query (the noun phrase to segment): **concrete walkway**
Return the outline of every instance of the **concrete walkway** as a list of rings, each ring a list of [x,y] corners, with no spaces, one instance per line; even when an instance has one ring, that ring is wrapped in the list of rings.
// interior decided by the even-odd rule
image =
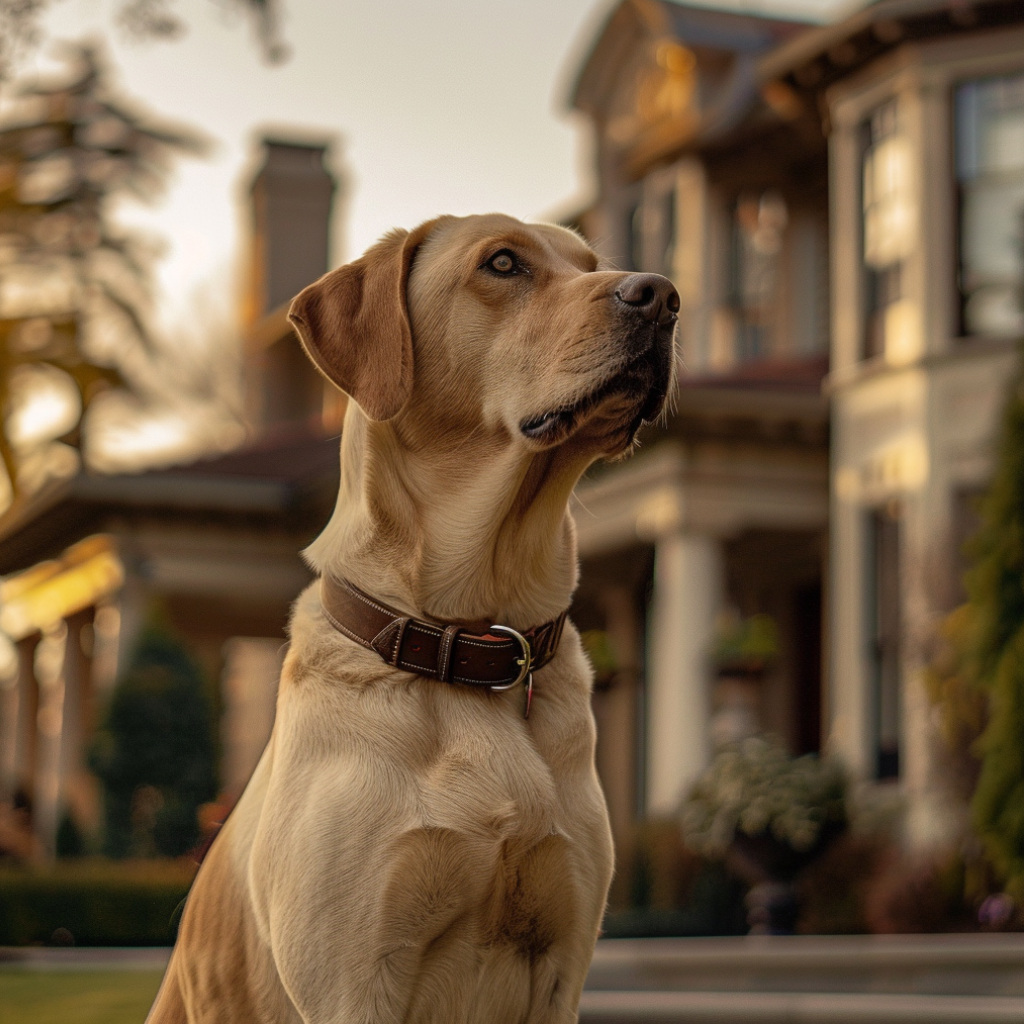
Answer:
[[[991,935],[779,937],[751,938],[602,940],[598,945],[580,1009],[580,1024],[917,1024],[1024,1024],[1024,934]],[[0,969],[25,969],[42,971],[95,970],[161,970],[171,953],[167,948],[109,949],[105,948],[0,948]]]
[[[598,946],[580,1009],[580,1024],[836,1024],[1024,1024],[1024,934],[917,936],[817,936],[702,939],[602,940]]]
[[[585,992],[580,1007],[580,1024],[724,1024],[1007,1024],[1024,1022],[1024,999],[1000,997],[926,996],[909,995],[681,992],[627,992]]]
[[[602,940],[598,944],[586,986],[591,989],[820,992],[876,992],[947,995],[1008,995],[1024,997],[1024,933],[908,936],[816,936]]]

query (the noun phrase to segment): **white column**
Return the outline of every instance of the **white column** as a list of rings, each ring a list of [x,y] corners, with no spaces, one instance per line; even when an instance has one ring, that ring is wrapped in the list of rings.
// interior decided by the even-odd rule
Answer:
[[[870,627],[867,615],[869,604],[869,554],[866,543],[865,509],[855,502],[834,496],[831,519],[829,663],[828,722],[826,748],[830,754],[838,756],[857,779],[872,779],[876,770],[872,720],[872,670],[868,654]]]
[[[0,632],[0,804],[10,802],[19,783],[19,718],[22,703],[18,651],[7,635]]]
[[[68,630],[63,620],[55,628],[46,632],[36,649],[35,672],[39,687],[39,705],[37,715],[37,754],[33,800],[33,828],[43,859],[52,860],[56,853],[56,839],[62,807],[62,755],[65,703],[65,658]]]
[[[719,541],[709,536],[680,533],[661,538],[656,545],[654,590],[648,647],[649,667],[647,682],[647,814],[655,815],[674,814],[689,786],[708,763],[711,747],[709,734],[710,704],[709,662],[715,627],[723,596],[723,566]]]
[[[223,756],[222,761],[222,789],[233,799],[238,799],[256,766],[270,736],[274,721],[278,683],[283,660],[283,645],[280,639],[234,637],[227,641],[225,648],[225,662],[222,683],[224,702],[222,725]]]

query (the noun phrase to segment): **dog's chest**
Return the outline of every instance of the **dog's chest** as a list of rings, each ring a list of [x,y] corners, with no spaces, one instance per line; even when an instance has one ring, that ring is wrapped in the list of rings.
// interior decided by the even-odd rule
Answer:
[[[419,802],[424,820],[430,824],[453,829],[486,843],[517,849],[534,845],[547,837],[564,831],[575,809],[563,807],[558,766],[553,763],[519,719],[512,723],[492,724],[490,729],[455,731],[438,736],[433,751],[419,778]]]
[[[510,946],[529,960],[544,953],[578,917],[579,860],[586,860],[587,850],[577,848],[582,834],[587,834],[580,804],[568,809],[559,797],[558,781],[536,749],[512,745],[511,755],[507,746],[499,752],[492,747],[481,757],[461,746],[439,756],[425,777],[422,791],[422,827],[416,830],[428,847],[437,844],[443,834],[444,856],[432,858],[437,871],[428,888],[462,894],[458,901],[478,921],[480,943]]]

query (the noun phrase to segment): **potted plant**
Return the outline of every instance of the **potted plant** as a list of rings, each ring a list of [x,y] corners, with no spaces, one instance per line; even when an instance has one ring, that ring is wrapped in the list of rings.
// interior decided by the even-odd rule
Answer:
[[[703,856],[722,859],[752,886],[748,899],[751,933],[792,933],[798,912],[796,876],[842,832],[846,824],[846,778],[837,762],[808,755],[792,759],[778,739],[756,735],[721,749],[695,785],[682,809],[682,823],[689,847]]]
[[[715,661],[719,675],[761,675],[777,656],[779,648],[778,629],[773,616],[758,613],[744,618],[732,611],[724,615],[719,621],[714,652]]]

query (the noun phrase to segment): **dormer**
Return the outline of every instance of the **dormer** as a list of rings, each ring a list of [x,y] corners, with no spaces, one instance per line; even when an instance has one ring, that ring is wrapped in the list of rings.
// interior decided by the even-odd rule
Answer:
[[[674,280],[681,295],[680,340],[688,374],[729,375],[745,365],[812,360],[822,365],[827,345],[827,148],[817,111],[784,89],[764,91],[758,69],[765,55],[809,30],[805,23],[723,12],[660,0],[624,0],[609,17],[584,62],[572,92],[571,104],[590,118],[598,155],[598,190],[594,202],[576,221],[601,252],[621,268],[665,274]]]
[[[591,117],[596,130],[603,168],[624,180],[638,180],[658,163],[673,159],[687,147],[698,147],[728,135],[757,105],[759,98],[756,72],[757,60],[768,51],[807,29],[803,23],[728,13],[659,0],[625,0],[612,12],[579,74],[571,96],[571,105]]]

